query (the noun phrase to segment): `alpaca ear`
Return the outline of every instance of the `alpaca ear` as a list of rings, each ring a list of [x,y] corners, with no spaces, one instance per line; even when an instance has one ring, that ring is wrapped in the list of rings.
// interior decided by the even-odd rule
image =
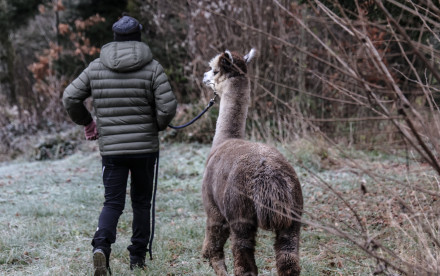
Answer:
[[[231,52],[229,50],[225,50],[225,54],[228,56],[231,63],[235,63],[234,62]]]
[[[256,50],[253,48],[252,48],[249,53],[244,56],[243,58],[246,64],[250,62],[255,56],[256,54]]]

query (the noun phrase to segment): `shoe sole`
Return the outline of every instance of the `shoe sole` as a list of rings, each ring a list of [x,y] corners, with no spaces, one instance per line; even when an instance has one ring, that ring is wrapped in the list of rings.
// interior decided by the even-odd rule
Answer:
[[[106,258],[103,252],[95,252],[93,255],[94,272],[94,276],[107,276],[106,259]]]

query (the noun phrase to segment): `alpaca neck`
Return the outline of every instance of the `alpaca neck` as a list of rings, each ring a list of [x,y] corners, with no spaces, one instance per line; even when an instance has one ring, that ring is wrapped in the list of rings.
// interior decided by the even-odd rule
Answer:
[[[228,139],[244,139],[245,133],[246,118],[250,101],[250,93],[249,80],[244,77],[239,77],[228,80],[228,84],[224,86],[220,92],[221,98],[219,114],[217,121],[215,134],[213,142],[213,149]]]

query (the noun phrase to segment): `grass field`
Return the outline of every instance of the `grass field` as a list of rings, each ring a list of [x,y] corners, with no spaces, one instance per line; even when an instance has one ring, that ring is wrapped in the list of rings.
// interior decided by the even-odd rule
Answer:
[[[96,227],[103,200],[103,191],[99,153],[88,148],[62,160],[33,162],[17,162],[1,165],[0,171],[0,275],[92,275],[91,248],[90,242]],[[204,235],[205,216],[201,199],[201,185],[204,165],[210,146],[195,144],[162,145],[160,164],[160,173],[156,213],[156,233],[153,248],[154,261],[148,262],[147,271],[129,271],[128,247],[131,233],[131,206],[128,196],[125,210],[119,221],[117,242],[113,246],[111,265],[114,275],[214,275],[213,271],[201,256],[201,248]],[[363,253],[353,247],[351,243],[335,237],[316,227],[303,226],[301,241],[301,257],[302,275],[371,275],[371,260]],[[331,200],[319,186],[314,185],[311,173],[295,166],[302,184],[306,210],[314,210],[316,205],[329,212],[335,210]],[[331,182],[342,190],[352,193],[354,198],[360,195],[358,174],[347,171],[342,168],[330,169],[319,168],[316,163],[311,165],[319,176]],[[260,275],[276,275],[272,245],[272,232],[259,231],[256,254]],[[227,244],[227,262],[229,271],[232,275],[230,251]],[[312,163],[313,158],[307,158]]]

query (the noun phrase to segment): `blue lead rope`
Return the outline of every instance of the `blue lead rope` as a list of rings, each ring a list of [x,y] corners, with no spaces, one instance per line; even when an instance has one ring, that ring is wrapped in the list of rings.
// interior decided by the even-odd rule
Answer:
[[[168,127],[172,128],[173,129],[181,129],[186,127],[192,124],[196,121],[214,105],[216,97],[217,97],[217,93],[214,93],[214,98],[212,98],[207,106],[202,112],[189,122],[183,125],[178,126],[174,126],[169,124]]]
[[[155,220],[155,201],[157,188],[158,178],[159,158],[159,150],[157,154],[155,173],[154,186],[153,194],[152,209],[152,220],[151,233],[149,242],[149,246],[148,253],[149,251],[150,260],[153,260],[152,255],[152,243],[154,238]]]

